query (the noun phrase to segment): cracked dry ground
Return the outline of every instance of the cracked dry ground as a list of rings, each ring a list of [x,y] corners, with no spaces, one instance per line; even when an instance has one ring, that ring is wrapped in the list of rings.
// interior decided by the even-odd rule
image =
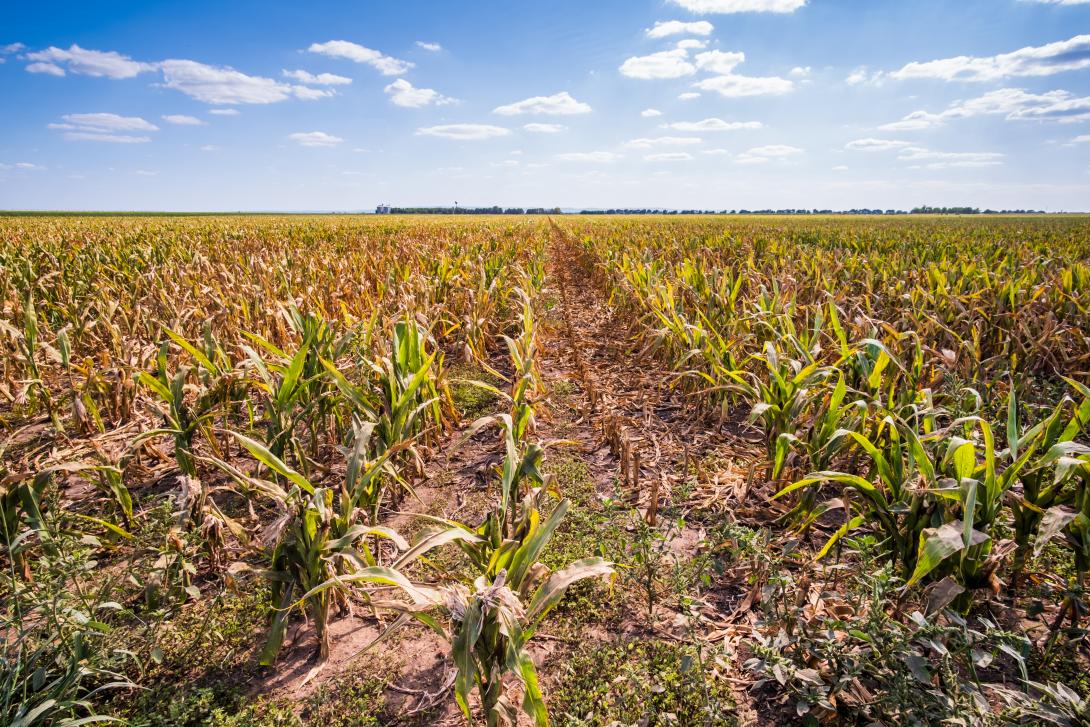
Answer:
[[[530,644],[555,724],[668,723],[759,724],[739,668],[746,655],[738,647],[749,630],[749,611],[756,594],[745,564],[732,563],[713,547],[709,531],[745,512],[750,461],[758,458],[752,443],[692,416],[688,403],[671,393],[671,376],[638,350],[628,323],[613,314],[607,296],[563,228],[552,227],[547,281],[540,307],[539,365],[548,395],[539,405],[534,437],[549,444],[545,466],[573,507],[542,558],[553,569],[585,555],[602,555],[621,566],[613,583],[591,582],[575,585]],[[362,608],[333,622],[330,660],[315,673],[307,632],[281,658],[274,673],[251,684],[251,696],[294,703],[344,702],[345,685],[367,685],[382,701],[380,724],[465,724],[451,696],[453,670],[444,644],[424,627],[412,627],[365,654],[360,651],[382,631],[372,614]],[[420,502],[404,501],[404,509],[473,523],[487,509],[495,466],[502,460],[501,444],[489,428],[457,447],[464,434],[453,433],[445,450],[429,462],[424,480],[416,487]],[[409,513],[399,513],[389,523],[410,536],[421,524]],[[438,555],[435,568],[458,569],[459,554]],[[500,411],[504,403],[490,400],[477,413]],[[500,351],[489,364],[502,372],[504,355]]]

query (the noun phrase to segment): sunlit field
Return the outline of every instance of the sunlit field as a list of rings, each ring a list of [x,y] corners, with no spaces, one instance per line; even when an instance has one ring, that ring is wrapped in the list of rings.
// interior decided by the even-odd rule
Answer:
[[[0,218],[0,540],[4,724],[75,725],[116,718],[137,725],[635,724],[1085,724],[1090,693],[1084,642],[1090,611],[1085,590],[1090,551],[1090,221],[1085,217],[387,216],[44,216]]]

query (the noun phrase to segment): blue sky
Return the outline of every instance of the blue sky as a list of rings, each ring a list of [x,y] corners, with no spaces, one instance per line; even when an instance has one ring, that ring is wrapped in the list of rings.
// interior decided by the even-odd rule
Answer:
[[[201,2],[5,3],[0,10],[0,209],[210,210],[361,210],[378,204],[716,208],[811,207],[910,207],[919,204],[1090,210],[1090,0],[621,0],[530,2]]]

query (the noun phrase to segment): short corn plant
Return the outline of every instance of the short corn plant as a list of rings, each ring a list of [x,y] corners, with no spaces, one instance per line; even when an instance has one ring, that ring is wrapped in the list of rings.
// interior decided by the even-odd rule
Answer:
[[[368,547],[370,537],[389,540],[399,550],[408,549],[408,543],[392,529],[359,523],[358,493],[383,472],[390,453],[373,460],[349,459],[349,488],[334,489],[316,486],[257,441],[233,432],[234,437],[250,454],[291,488],[285,491],[277,482],[251,477],[221,460],[218,465],[251,490],[268,496],[280,505],[283,513],[264,537],[264,544],[273,544],[269,569],[264,573],[271,583],[271,602],[274,614],[260,659],[262,665],[272,664],[282,647],[292,610],[302,606],[314,624],[318,643],[318,656],[322,661],[328,656],[330,643],[328,629],[330,609],[335,601],[345,602],[349,582],[373,577],[379,582],[401,585],[404,579],[399,575],[391,575],[377,565],[377,554]]]
[[[868,458],[866,476],[836,471],[818,471],[783,488],[773,498],[779,498],[796,491],[826,483],[834,483],[841,486],[840,495],[816,505],[802,522],[805,527],[827,512],[840,509],[844,510],[846,521],[828,540],[818,553],[818,558],[823,558],[848,534],[859,528],[872,527],[879,531],[890,558],[903,573],[911,574],[916,567],[917,545],[920,535],[931,523],[936,508],[925,490],[936,485],[935,465],[932,458],[915,432],[890,414],[881,421],[874,438],[852,431],[841,433]]]
[[[168,366],[168,343],[164,343],[160,348],[157,356],[155,373],[141,372],[137,373],[137,380],[154,394],[161,407],[159,411],[163,419],[163,427],[142,434],[137,440],[137,444],[153,436],[167,435],[173,439],[175,459],[183,475],[196,478],[198,474],[193,449],[193,440],[198,431],[204,430],[210,435],[210,421],[216,414],[220,398],[204,387],[191,387],[188,382],[193,369],[188,366],[182,366],[171,376]],[[199,388],[196,396],[189,395],[193,388]]]
[[[518,711],[505,693],[504,677],[512,673],[523,687],[522,709],[541,727],[549,722],[536,671],[526,646],[549,611],[561,600],[568,586],[577,581],[613,573],[612,564],[598,557],[584,558],[552,573],[538,560],[568,510],[569,502],[562,499],[546,518],[541,514],[547,489],[530,485],[544,483],[538,468],[542,450],[532,444],[522,452],[517,451],[508,422],[505,439],[508,449],[500,481],[500,500],[477,529],[449,521],[435,520],[441,527],[404,554],[394,566],[398,569],[427,549],[452,540],[467,553],[477,574],[471,585],[455,584],[445,587],[428,609],[418,604],[396,607],[404,613],[394,628],[416,617],[449,641],[456,670],[455,697],[464,714],[470,718],[469,695],[476,688],[487,725],[514,724]],[[435,610],[446,614],[451,624],[448,632],[433,615]],[[525,489],[521,497],[511,494]]]

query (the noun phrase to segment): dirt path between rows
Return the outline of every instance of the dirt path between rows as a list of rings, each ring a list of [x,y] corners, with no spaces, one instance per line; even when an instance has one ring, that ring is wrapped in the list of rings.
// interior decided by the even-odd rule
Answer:
[[[620,498],[634,514],[657,523],[681,522],[664,543],[676,563],[690,560],[708,546],[701,517],[686,518],[690,513],[729,509],[720,500],[734,496],[745,487],[747,464],[723,455],[721,434],[695,421],[684,400],[671,389],[671,374],[640,353],[632,336],[633,322],[619,320],[592,268],[567,230],[551,222],[544,307],[539,334],[539,369],[549,394],[538,409],[535,439],[555,442],[548,459],[579,462],[599,499]],[[356,608],[353,615],[332,619],[330,659],[315,673],[310,629],[304,628],[255,692],[300,703],[324,685],[332,687],[355,671],[398,665],[385,693],[388,709],[397,715],[396,724],[460,725],[465,722],[451,695],[452,667],[446,646],[437,636],[416,625],[362,657],[359,653],[383,628],[366,608]],[[405,499],[401,512],[390,515],[386,523],[403,534],[412,533],[417,521],[409,510],[475,524],[494,495],[494,470],[501,460],[502,446],[493,429],[484,430],[460,447],[452,446],[463,439],[464,430],[453,432],[427,465],[425,477],[415,486],[419,501]],[[650,620],[630,610],[618,615],[614,624],[585,624],[582,638],[602,643],[652,639],[692,643],[714,633],[718,639],[729,624],[726,611],[745,596],[742,584],[722,585],[733,597],[700,600],[694,618],[701,631],[693,633],[694,617],[664,603]],[[566,636],[553,634],[548,622],[530,647],[548,697],[572,648]],[[738,687],[733,690],[741,724],[757,724],[738,673],[722,674]],[[505,351],[496,351],[489,365],[502,370]],[[494,411],[504,410],[504,402],[496,401]]]

